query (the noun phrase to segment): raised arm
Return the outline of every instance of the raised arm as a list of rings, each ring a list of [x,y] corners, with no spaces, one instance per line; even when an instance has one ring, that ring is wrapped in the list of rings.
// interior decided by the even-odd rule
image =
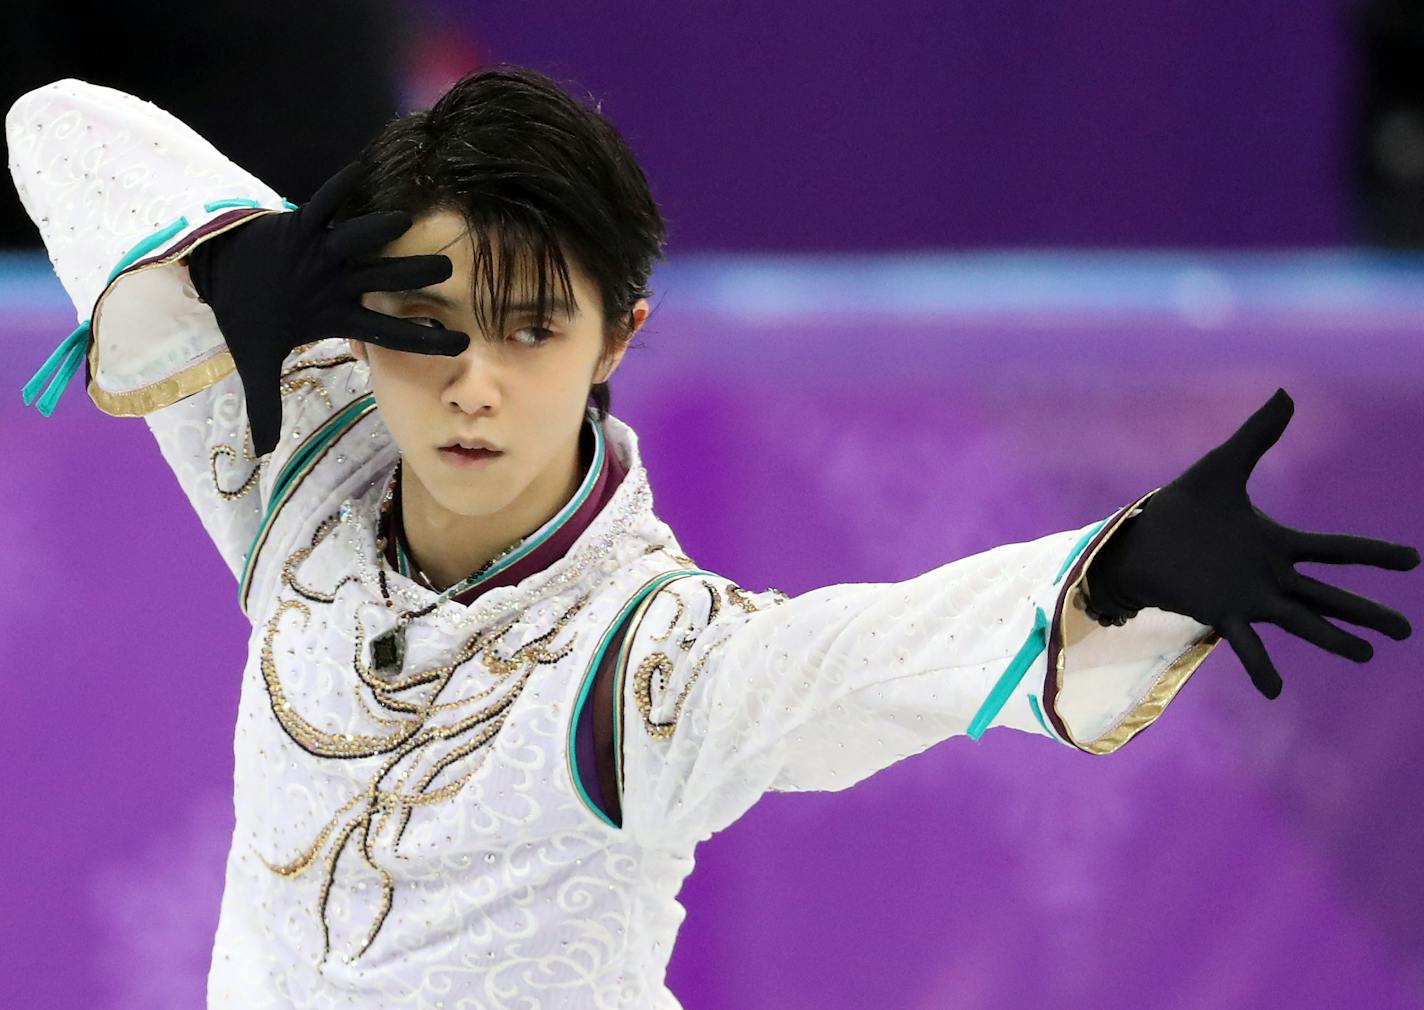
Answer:
[[[9,165],[19,197],[38,228],[55,270],[74,305],[79,324],[24,389],[25,399],[48,417],[80,365],[89,396],[99,409],[113,416],[143,417],[201,522],[237,578],[264,512],[263,462],[252,453],[242,386],[211,309],[200,301],[181,258],[198,244],[254,218],[291,207],[276,192],[237,166],[180,121],[150,103],[111,88],[66,78],[29,92],[15,102],[6,116]],[[323,369],[323,378],[360,387],[366,379],[354,373],[338,377]]]
[[[359,176],[349,165],[300,210],[240,168],[180,121],[152,104],[116,90],[68,78],[29,92],[15,103],[6,118],[11,170],[20,199],[39,228],[54,267],[76,308],[79,325],[24,388],[25,400],[48,416],[82,362],[89,396],[106,414],[144,417],[171,468],[235,577],[240,579],[285,467],[331,422],[372,406],[366,367],[346,352],[345,336],[431,353],[454,353],[468,342],[463,334],[430,331],[361,308],[361,291],[418,286],[449,277],[448,257],[415,257],[357,262],[410,227],[404,212],[367,215],[328,229],[327,220]]]

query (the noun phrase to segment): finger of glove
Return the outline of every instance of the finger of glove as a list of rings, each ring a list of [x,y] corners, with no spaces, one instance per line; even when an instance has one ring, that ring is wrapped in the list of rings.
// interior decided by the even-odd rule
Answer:
[[[1370,628],[1396,640],[1408,638],[1412,632],[1411,624],[1402,614],[1372,599],[1345,590],[1294,571],[1284,582],[1285,588],[1297,599],[1323,615],[1347,621],[1352,624]]]
[[[357,295],[375,291],[408,291],[439,283],[449,278],[452,272],[452,264],[447,255],[435,254],[381,259],[363,263],[348,265],[343,275],[343,283],[349,293]]]
[[[273,376],[269,382],[262,379],[252,382],[249,389],[246,375],[242,377],[244,384],[244,391],[255,456],[260,457],[272,451],[280,441],[281,413],[281,397],[278,376]]]
[[[416,353],[453,356],[462,353],[469,345],[469,337],[461,331],[431,328],[360,307],[347,316],[346,332],[357,339],[391,349]]]
[[[1269,400],[1249,417],[1226,442],[1213,451],[1210,457],[1244,484],[1263,455],[1278,441],[1292,417],[1294,408],[1293,401],[1283,388],[1278,388]]]
[[[1392,570],[1407,571],[1417,566],[1421,559],[1417,548],[1380,539],[1353,535],[1295,531],[1287,541],[1292,562],[1307,561],[1335,564],[1365,564]]]
[[[412,220],[408,212],[398,210],[369,213],[341,222],[331,228],[326,240],[327,251],[341,261],[353,256],[376,252],[403,234],[411,227]]]
[[[1369,642],[1330,623],[1301,603],[1282,597],[1274,601],[1268,609],[1266,620],[1299,637],[1327,651],[1360,663],[1368,661],[1373,656],[1373,647]]]
[[[1218,631],[1229,643],[1256,687],[1266,698],[1273,699],[1279,696],[1283,686],[1282,681],[1256,632],[1244,620],[1234,619],[1223,622]]]
[[[352,194],[364,175],[364,171],[359,161],[352,161],[322,183],[307,203],[300,208],[303,228],[306,234],[312,235],[324,230],[334,213]]]

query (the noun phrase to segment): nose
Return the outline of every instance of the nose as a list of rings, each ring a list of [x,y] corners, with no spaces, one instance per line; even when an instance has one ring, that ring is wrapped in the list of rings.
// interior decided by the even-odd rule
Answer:
[[[490,348],[485,341],[473,337],[467,348],[458,355],[448,357],[453,367],[443,393],[445,403],[471,415],[497,407],[502,397],[502,383],[500,374],[498,348]]]

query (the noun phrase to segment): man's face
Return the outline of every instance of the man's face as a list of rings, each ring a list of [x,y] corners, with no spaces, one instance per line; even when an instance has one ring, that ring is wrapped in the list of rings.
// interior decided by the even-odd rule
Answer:
[[[530,311],[511,309],[503,333],[485,333],[478,324],[470,294],[475,248],[462,216],[443,209],[418,216],[409,230],[381,252],[388,257],[438,253],[450,257],[453,272],[445,281],[420,290],[444,298],[443,302],[411,292],[366,292],[361,303],[375,311],[468,333],[470,345],[457,356],[403,352],[351,339],[352,353],[368,361],[374,394],[383,420],[403,455],[405,478],[417,480],[434,503],[455,516],[487,516],[514,506],[560,498],[577,466],[577,444],[591,385],[608,377],[620,362],[625,343],[604,361],[602,306],[598,290],[571,260],[568,265],[576,304],[542,321]],[[439,448],[457,439],[484,439],[503,452],[478,468],[460,467],[449,461]],[[515,289],[509,295],[510,306],[533,301],[534,292]],[[635,307],[634,320],[640,325],[648,310],[645,299]]]

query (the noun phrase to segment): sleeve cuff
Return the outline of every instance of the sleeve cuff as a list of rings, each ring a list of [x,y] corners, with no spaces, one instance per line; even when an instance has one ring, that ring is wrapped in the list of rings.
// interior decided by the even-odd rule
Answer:
[[[110,415],[138,418],[207,388],[233,371],[235,366],[210,308],[200,300],[189,278],[184,259],[198,244],[242,224],[254,216],[281,210],[261,207],[251,199],[216,200],[203,206],[207,216],[191,224],[184,216],[135,246],[118,266],[96,302],[90,324],[91,329],[86,358],[86,389],[95,406]]]
[[[1215,630],[1189,617],[1156,608],[1145,608],[1122,626],[1103,627],[1074,609],[1073,600],[1092,560],[1105,542],[1159,489],[1155,489],[1100,524],[1073,549],[1055,581],[1057,593],[1048,630],[1041,712],[1036,713],[1056,738],[1086,753],[1110,754],[1155,721],[1220,640]]]

